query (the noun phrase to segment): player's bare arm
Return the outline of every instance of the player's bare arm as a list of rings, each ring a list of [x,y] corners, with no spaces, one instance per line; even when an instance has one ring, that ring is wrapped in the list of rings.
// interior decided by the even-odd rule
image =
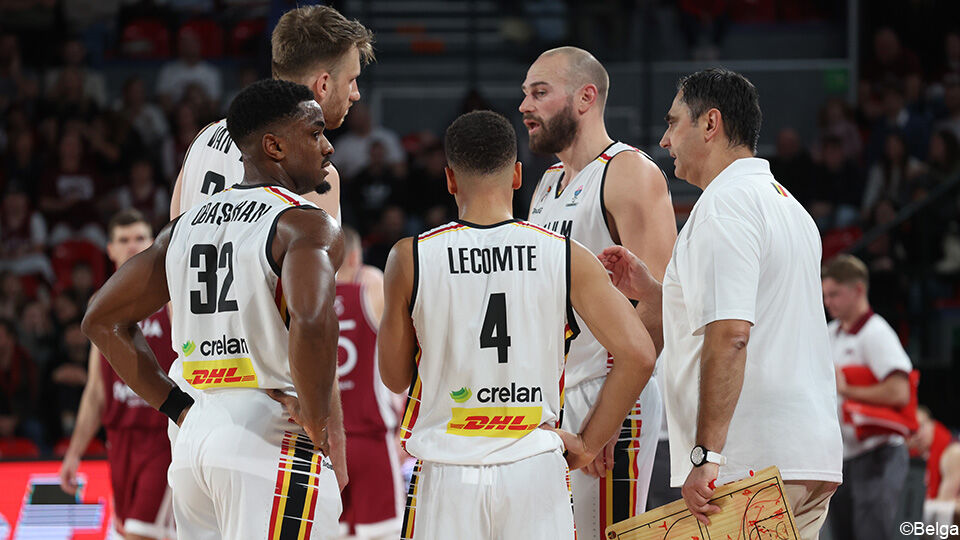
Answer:
[[[182,168],[179,172],[171,195],[170,204],[170,219],[173,220],[182,213],[180,201],[181,199],[183,172]]]
[[[77,488],[76,475],[79,465],[81,456],[102,425],[102,416],[105,405],[105,398],[103,382],[100,372],[99,349],[94,345],[89,349],[87,381],[84,387],[73,433],[60,470],[60,486],[68,494],[74,494]]]
[[[605,249],[599,256],[601,262],[609,273],[611,281],[615,287],[628,298],[638,301],[636,309],[645,327],[652,338],[658,355],[662,352],[663,344],[662,311],[662,284],[652,274],[643,261],[623,246],[612,246]]]
[[[373,320],[371,321],[377,325],[382,317],[384,308],[384,279],[382,271],[375,267],[371,266],[363,266],[360,271],[359,280],[363,285],[364,289],[364,299],[368,313]]]
[[[941,480],[937,496],[937,500],[960,500],[960,443],[953,442],[946,448],[941,456]]]
[[[334,220],[323,212],[307,210],[295,210],[284,213],[278,221],[272,256],[282,269],[281,275],[290,319],[289,332],[289,360],[292,378],[299,397],[299,418],[295,419],[306,431],[316,446],[329,453],[326,430],[334,409],[337,355],[338,322],[334,308],[335,292],[335,274],[343,259],[343,240],[339,227]]]
[[[677,231],[674,211],[665,178],[657,165],[640,153],[631,151],[618,153],[609,161],[604,188],[604,203],[611,235],[614,241],[628,249],[643,261],[658,281],[662,281],[677,237]]]
[[[837,387],[838,393],[841,397],[875,405],[894,407],[903,407],[909,403],[911,392],[910,388],[909,375],[902,371],[894,371],[877,384],[862,386],[851,386],[847,384],[842,372],[837,369]]]
[[[416,334],[410,312],[414,276],[412,246],[413,238],[404,238],[397,242],[389,254],[384,275],[384,308],[377,339],[377,344],[379,368],[382,381],[392,392],[401,393],[410,385],[415,368]]]
[[[714,321],[706,326],[701,357],[699,406],[697,424],[696,444],[715,452],[721,452],[725,444],[730,423],[742,389],[751,322],[731,319]],[[691,513],[704,524],[710,524],[707,515],[720,510],[717,506],[708,504],[714,490],[712,482],[718,477],[719,464],[708,463],[693,468],[682,488],[682,494]]]
[[[150,405],[159,410],[173,391],[182,392],[158,364],[137,323],[160,309],[169,300],[165,264],[166,252],[176,220],[162,230],[151,247],[133,257],[123,265],[92,298],[82,324],[82,330],[101,351],[124,382]],[[177,424],[181,423],[189,407],[184,407],[178,415]]]
[[[568,446],[568,462],[572,470],[590,463],[616,433],[651,376],[655,365],[656,355],[652,340],[627,299],[614,287],[597,258],[577,242],[571,240],[571,303],[596,338],[617,360],[605,381],[590,419],[581,432],[582,453],[576,453]]]

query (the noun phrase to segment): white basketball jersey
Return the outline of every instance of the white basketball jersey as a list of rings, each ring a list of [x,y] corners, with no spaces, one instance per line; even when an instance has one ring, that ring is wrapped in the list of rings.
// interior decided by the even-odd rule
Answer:
[[[417,374],[413,381],[401,431],[406,450],[426,461],[470,465],[506,463],[562,448],[557,434],[536,428],[543,423],[558,425],[561,417],[565,348],[578,332],[569,302],[570,245],[563,237],[523,221],[511,220],[487,227],[458,221],[420,235],[414,242],[415,273],[411,312],[418,339]]]
[[[256,186],[236,185],[209,198],[205,203],[187,210],[175,224],[167,251],[165,267],[173,312],[172,337],[179,356],[170,370],[195,389],[204,391],[236,387],[293,390],[288,358],[288,321],[279,270],[270,253],[277,222],[283,212],[296,208],[317,208],[303,198],[281,187],[263,184]]]
[[[199,133],[189,147],[182,167],[180,201],[180,210],[184,212],[229,186],[240,183],[243,179],[243,165],[241,159],[241,152],[228,133],[226,126],[226,120],[222,119],[207,125]]]
[[[199,204],[212,195],[228,187],[242,182],[244,175],[241,152],[228,133],[226,118],[207,125],[195,138],[189,147],[182,166],[180,201],[181,213]],[[339,201],[337,201],[337,223],[341,224]]]
[[[609,160],[623,151],[643,152],[622,142],[614,142],[582,170],[561,191],[560,186],[564,176],[564,168],[561,162],[547,169],[536,188],[529,216],[531,222],[564,236],[568,236],[580,243],[594,254],[598,254],[615,243],[609,232],[603,198],[603,187]],[[577,323],[584,334],[571,344],[566,371],[566,381],[569,388],[592,378],[606,376],[613,359],[591,333],[579,315],[575,314]]]

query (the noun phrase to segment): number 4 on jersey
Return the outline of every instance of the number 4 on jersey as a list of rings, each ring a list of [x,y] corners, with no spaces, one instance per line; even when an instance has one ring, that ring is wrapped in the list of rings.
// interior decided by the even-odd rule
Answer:
[[[508,349],[511,344],[511,340],[507,330],[506,307],[505,293],[492,293],[490,296],[480,335],[480,348],[496,348],[498,353],[498,363],[508,363]]]

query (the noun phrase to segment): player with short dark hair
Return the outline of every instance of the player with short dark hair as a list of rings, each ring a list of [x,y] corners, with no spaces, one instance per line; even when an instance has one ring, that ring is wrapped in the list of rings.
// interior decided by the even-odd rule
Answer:
[[[123,265],[92,300],[82,326],[126,383],[151,405],[180,425],[169,473],[178,527],[192,538],[329,538],[338,534],[339,490],[329,459],[326,433],[336,375],[337,320],[334,309],[335,273],[343,257],[342,235],[334,219],[301,197],[324,183],[332,147],[324,135],[324,117],[308,89],[288,81],[258,81],[240,93],[230,108],[227,123],[237,129],[244,166],[244,181],[191,209],[162,230],[153,246]],[[145,345],[135,321],[169,301],[173,307],[173,333],[187,381],[199,397],[195,401],[169,378]]]
[[[172,509],[166,474],[171,460],[166,417],[154,410],[123,382],[94,344],[90,349],[87,377],[79,408],[75,427],[60,470],[61,487],[71,495],[77,488],[76,476],[81,457],[101,426],[105,427],[116,518],[114,528],[128,540],[151,538],[156,539],[174,537]],[[131,258],[149,247],[154,240],[151,226],[140,212],[133,208],[117,212],[109,221],[107,254],[118,269]],[[139,328],[162,369],[169,369],[176,355],[171,344],[170,322],[166,309],[162,306],[139,323]]]
[[[458,220],[415,237],[399,240],[389,255],[385,277],[385,306],[378,339],[380,370],[384,383],[396,392],[411,386],[400,434],[407,451],[420,459],[410,486],[402,538],[550,539],[575,538],[567,471],[590,463],[615,433],[651,375],[656,355],[651,338],[625,298],[615,289],[595,256],[576,242],[512,217],[512,194],[521,184],[521,164],[516,161],[516,138],[509,121],[494,112],[482,111],[465,114],[452,123],[446,132],[447,185],[461,212]],[[566,350],[580,330],[574,309],[605,346],[619,357],[600,391],[593,414],[577,435],[561,430]]]

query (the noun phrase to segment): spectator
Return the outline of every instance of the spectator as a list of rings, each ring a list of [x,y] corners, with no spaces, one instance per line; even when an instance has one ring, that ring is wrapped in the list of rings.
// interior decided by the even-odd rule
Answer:
[[[846,157],[843,140],[839,137],[831,135],[824,138],[821,143],[821,162],[815,167],[814,181],[822,189],[817,189],[808,208],[821,231],[848,226],[859,220],[863,189],[861,174],[853,160]]]
[[[71,268],[71,274],[69,286],[59,294],[68,298],[76,305],[80,307],[80,314],[82,315],[96,287],[92,270],[89,264],[85,262],[75,262]]]
[[[881,235],[868,245],[862,261],[868,266],[872,285],[870,302],[876,312],[896,327],[901,319],[901,308],[905,294],[907,278],[905,270],[906,250],[899,230],[894,229]],[[865,231],[887,225],[897,217],[898,207],[891,199],[881,199],[873,208],[866,221]]]
[[[809,153],[804,147],[799,135],[795,129],[788,127],[780,130],[777,137],[776,154],[770,161],[771,171],[781,184],[787,188],[805,207],[809,207],[820,190],[818,179],[813,174],[814,164]]]
[[[197,83],[205,94],[206,98],[214,102],[218,102],[221,96],[221,75],[217,68],[201,58],[201,47],[198,37],[192,32],[186,31],[180,33],[178,44],[179,59],[165,65],[158,75],[156,92],[165,110],[172,110],[174,104],[179,103],[190,83]]]
[[[18,276],[8,271],[4,271],[0,273],[0,318],[16,319],[26,301],[21,282]]]
[[[864,66],[862,72],[864,78],[874,84],[889,80],[903,80],[907,75],[915,73],[923,73],[918,56],[902,46],[899,36],[890,27],[882,27],[875,32],[873,43],[873,56]]]
[[[952,75],[947,78],[945,86],[943,99],[945,110],[945,116],[936,123],[936,130],[947,129],[951,131],[960,140],[960,75]]]
[[[39,430],[29,428],[28,423],[35,422],[34,418],[38,396],[38,379],[28,352],[17,343],[15,325],[8,319],[0,319],[0,438],[12,436],[16,434],[29,434],[39,439]]]
[[[118,193],[119,206],[124,209],[133,208],[139,211],[151,226],[153,230],[159,231],[169,220],[169,206],[170,202],[167,190],[162,186],[156,183],[153,165],[147,159],[134,159],[129,168],[128,180],[120,189]]]
[[[162,156],[162,168],[164,176],[168,179],[170,185],[173,185],[180,169],[189,146],[200,130],[201,126],[194,111],[187,104],[181,104],[176,109],[174,120],[174,126],[173,137],[167,139],[164,144]]]
[[[27,193],[32,202],[36,200],[36,179],[40,177],[42,170],[41,162],[35,148],[35,137],[29,129],[11,133],[11,141],[6,156],[3,161],[5,182],[4,189],[8,191],[12,189]]]
[[[76,69],[83,83],[81,85],[84,97],[92,101],[99,108],[104,108],[107,99],[105,82],[103,75],[85,67],[84,62],[87,52],[83,43],[78,38],[69,38],[63,43],[61,53],[63,62],[62,67],[48,70],[44,78],[44,85],[48,90],[56,86],[64,69]]]
[[[59,356],[52,367],[49,379],[51,395],[55,397],[56,414],[62,435],[68,435],[72,432],[83,388],[86,382],[89,347],[89,342],[80,330],[80,320],[74,320],[67,324],[63,332]]]
[[[821,108],[818,117],[818,136],[813,149],[815,157],[818,161],[822,159],[824,137],[837,137],[841,142],[844,156],[849,160],[856,161],[860,159],[863,145],[860,133],[854,121],[852,112],[847,104],[841,97],[830,97]]]
[[[721,0],[680,0],[679,5],[679,15],[680,29],[686,43],[688,51],[691,57],[697,60],[715,60],[719,58],[720,50],[729,24],[728,3]],[[705,43],[701,43],[700,38],[705,35],[709,40]]]
[[[865,217],[871,214],[874,206],[882,199],[889,199],[901,206],[906,200],[905,192],[909,189],[910,183],[921,176],[926,170],[923,163],[907,153],[906,143],[903,136],[895,132],[891,132],[886,137],[883,155],[880,161],[872,166],[868,173],[866,185],[863,197],[862,210]]]
[[[52,245],[71,238],[81,237],[102,248],[107,244],[103,230],[98,221],[97,206],[103,191],[102,180],[89,167],[84,158],[84,150],[79,135],[67,133],[60,139],[57,165],[46,173],[41,181],[41,192],[40,209],[51,222],[53,228],[49,239]]]
[[[385,205],[399,197],[398,192],[403,191],[402,179],[396,175],[395,171],[387,162],[385,145],[380,141],[372,141],[369,146],[369,163],[352,181],[348,189],[344,191],[349,205],[354,212],[357,225],[361,235],[369,233],[373,225],[378,221]]]
[[[13,34],[0,34],[0,111],[6,110],[9,105],[17,101],[28,102],[37,97],[39,86],[31,73],[24,68],[18,38]]]
[[[30,208],[30,202],[26,193],[14,191],[9,191],[3,198],[0,219],[0,271],[8,270],[18,275],[40,274],[51,284],[55,278],[50,261],[44,253],[47,239],[47,227],[42,215]]]
[[[23,308],[20,317],[20,343],[28,351],[34,362],[39,373],[46,372],[46,368],[57,349],[58,338],[47,307],[39,300],[29,301]]]
[[[83,312],[78,304],[68,295],[59,294],[53,298],[51,305],[54,323],[57,335],[61,335],[65,328],[70,322],[82,317]]]
[[[446,158],[442,145],[438,140],[423,148],[416,158],[407,181],[408,186],[406,190],[408,197],[404,204],[404,208],[416,215],[422,217],[423,221],[417,228],[423,230],[428,230],[445,223],[457,217],[458,213],[453,199],[448,192],[445,172]]]
[[[903,86],[898,81],[887,84],[882,94],[882,106],[883,114],[873,127],[868,148],[867,163],[872,164],[879,160],[887,141],[888,135],[897,132],[901,134],[906,145],[906,150],[910,156],[920,159],[925,158],[930,132],[930,123],[928,118],[911,113],[906,107]]]
[[[395,133],[382,126],[373,126],[369,109],[361,101],[352,105],[352,110],[346,119],[347,132],[335,140],[335,147],[336,151],[332,159],[341,175],[344,179],[352,179],[368,165],[370,153],[369,146],[375,139],[383,144],[386,151],[386,161],[389,166],[394,167],[398,176],[403,176],[403,168],[406,162],[406,158],[400,140]]]
[[[400,206],[392,205],[385,208],[382,213],[379,221],[374,228],[374,232],[368,238],[369,246],[363,260],[380,269],[384,268],[389,253],[394,244],[406,234],[406,216],[404,211]]]
[[[129,77],[124,83],[122,100],[116,110],[137,133],[144,146],[157,157],[159,157],[159,149],[170,134],[170,127],[165,116],[160,108],[147,100],[145,83],[140,76]]]
[[[83,72],[77,67],[66,67],[60,71],[54,83],[45,94],[46,99],[43,107],[57,116],[61,121],[70,118],[90,119],[99,109],[96,102],[84,93],[84,86]]]

